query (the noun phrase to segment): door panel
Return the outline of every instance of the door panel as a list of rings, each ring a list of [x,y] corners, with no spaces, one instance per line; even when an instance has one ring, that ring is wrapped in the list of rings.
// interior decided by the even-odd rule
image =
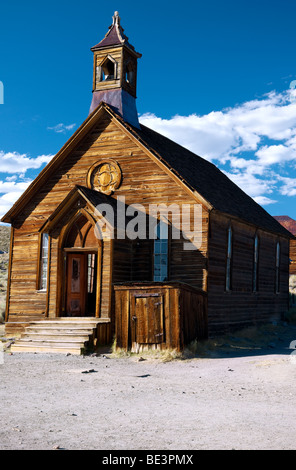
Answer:
[[[68,254],[67,261],[67,316],[81,316],[85,315],[86,295],[86,269],[85,254]]]
[[[131,334],[132,338],[132,343],[147,344],[157,344],[165,341],[164,334],[163,309],[163,296],[159,294],[149,294],[147,295],[134,297],[134,309],[133,309]]]

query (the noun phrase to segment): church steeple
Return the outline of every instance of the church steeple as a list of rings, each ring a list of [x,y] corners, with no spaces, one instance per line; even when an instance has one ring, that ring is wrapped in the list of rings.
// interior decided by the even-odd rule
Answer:
[[[137,60],[141,56],[128,41],[128,37],[124,33],[124,31],[120,23],[120,17],[116,10],[113,17],[113,22],[103,40],[93,47],[91,49],[94,54],[93,87],[93,94],[90,113],[103,101],[107,103],[117,111],[126,121],[139,128],[138,116],[136,106],[137,65]]]

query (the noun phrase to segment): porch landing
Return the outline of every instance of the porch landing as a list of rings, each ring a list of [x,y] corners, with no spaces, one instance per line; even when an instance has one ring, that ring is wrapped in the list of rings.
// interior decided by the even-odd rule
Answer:
[[[11,352],[58,353],[67,353],[80,355],[88,351],[94,351],[99,344],[104,345],[110,343],[112,339],[111,334],[111,324],[110,319],[106,319],[90,317],[60,317],[53,319],[48,319],[30,322],[26,327],[24,331],[11,347]]]

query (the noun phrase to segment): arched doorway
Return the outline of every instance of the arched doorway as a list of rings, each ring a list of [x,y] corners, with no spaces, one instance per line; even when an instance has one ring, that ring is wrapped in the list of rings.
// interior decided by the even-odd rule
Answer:
[[[101,253],[100,249],[101,243],[95,235],[95,225],[84,215],[80,215],[74,221],[67,230],[65,235],[63,244],[64,262],[64,286],[63,315],[73,317],[92,317],[99,316]]]

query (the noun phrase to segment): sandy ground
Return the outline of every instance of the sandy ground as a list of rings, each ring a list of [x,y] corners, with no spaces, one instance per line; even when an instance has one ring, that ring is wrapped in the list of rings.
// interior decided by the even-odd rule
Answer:
[[[4,355],[4,363],[0,365],[1,420],[0,450],[48,450],[52,449],[85,450],[137,450],[260,449],[295,450],[296,396],[296,364],[289,348],[290,342],[296,338],[296,327],[287,327],[272,332],[259,344],[237,336],[228,338],[228,342],[203,350],[202,356],[168,361],[161,357],[147,354],[142,361],[136,355],[117,357],[107,353],[94,356],[78,356],[55,354],[9,353],[9,348]]]

